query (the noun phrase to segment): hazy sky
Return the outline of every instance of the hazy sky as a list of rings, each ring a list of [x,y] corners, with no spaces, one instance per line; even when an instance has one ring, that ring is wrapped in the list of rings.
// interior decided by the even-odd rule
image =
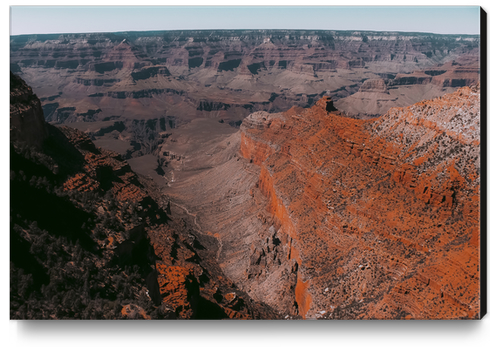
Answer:
[[[186,7],[170,6],[165,7],[147,6],[138,7],[134,6],[11,6],[10,11],[10,35],[41,33],[68,33],[161,30],[204,29],[306,29],[400,31],[427,32],[447,34],[480,34],[480,10],[478,6],[458,7],[385,7],[381,6],[367,7],[323,7],[317,6],[297,7],[265,7],[255,6],[251,7],[197,6]]]

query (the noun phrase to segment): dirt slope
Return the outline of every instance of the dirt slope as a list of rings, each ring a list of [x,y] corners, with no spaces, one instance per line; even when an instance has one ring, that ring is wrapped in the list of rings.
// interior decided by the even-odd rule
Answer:
[[[166,191],[191,214],[203,233],[214,236],[220,245],[216,257],[223,271],[253,297],[275,306],[284,317],[299,316],[306,318],[347,319],[473,319],[479,317],[480,205],[480,95],[478,87],[462,88],[453,93],[404,108],[394,108],[376,120],[347,119],[336,112],[326,112],[326,98],[309,109],[294,108],[284,113],[257,112],[246,118],[241,126],[239,155],[194,174],[181,172]],[[237,140],[234,134],[228,141]]]

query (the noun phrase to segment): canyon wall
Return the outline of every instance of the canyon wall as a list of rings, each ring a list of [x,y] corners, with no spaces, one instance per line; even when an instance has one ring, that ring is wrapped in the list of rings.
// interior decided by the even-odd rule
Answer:
[[[355,118],[370,118],[382,115],[391,107],[407,106],[427,98],[437,97],[479,80],[479,35],[444,35],[416,33],[335,31],[261,30],[211,30],[207,31],[175,31],[23,35],[10,37],[10,69],[28,82],[41,101],[45,118],[50,123],[65,124],[86,132],[97,145],[121,154],[125,159],[134,159],[156,153],[156,149],[174,129],[199,118],[209,118],[238,129],[244,117],[256,111],[281,112],[294,106],[309,107],[324,95],[330,95],[344,115]]]
[[[207,248],[213,250],[222,272],[254,299],[275,307],[282,319],[476,319],[480,316],[480,92],[478,85],[459,89],[453,93],[404,108],[393,108],[377,119],[365,120],[348,118],[338,111],[331,111],[331,100],[325,96],[309,109],[296,107],[281,113],[255,112],[244,119],[238,133],[218,139],[211,143],[202,142],[200,149],[188,155],[179,151],[182,135],[171,138],[176,159],[168,158],[164,168],[169,178],[164,189],[175,211],[183,211]],[[375,82],[367,86],[381,89],[382,85]],[[195,130],[181,128],[192,135]],[[162,152],[170,147],[163,143]]]
[[[371,121],[348,119],[325,110],[325,99],[305,111],[293,110],[277,115],[261,115],[262,125],[257,125],[258,114],[253,114],[242,125],[241,153],[260,168],[258,187],[267,200],[267,211],[272,214],[278,229],[292,239],[295,251],[290,254],[299,265],[295,296],[299,314],[305,318],[348,319],[470,319],[479,317],[480,279],[480,141],[480,94],[477,86],[403,108],[393,108],[386,115]]]
[[[206,256],[205,249],[182,220],[171,214],[167,200],[150,179],[138,176],[119,154],[96,146],[84,132],[65,126],[56,127],[44,122],[39,100],[19,77],[11,74],[10,203],[10,319],[276,319],[275,310],[260,302],[254,302],[223,274],[214,259]]]
[[[127,259],[131,235],[144,235],[154,250],[143,274],[152,274],[152,295],[159,292],[162,315],[167,318],[204,318],[203,312],[212,312],[212,318],[427,319],[479,318],[480,242],[480,131],[479,86],[456,89],[479,81],[479,36],[365,32],[315,31],[241,31],[191,31],[13,36],[11,40],[11,70],[20,74],[40,97],[46,121],[71,126],[58,128],[42,122],[40,103],[26,84],[11,76],[11,137],[16,160],[12,181],[23,189],[38,182],[38,175],[27,163],[34,160],[59,194],[98,196],[95,212],[69,196],[70,203],[95,217],[128,224],[115,233],[106,228],[105,242],[94,241],[111,257]],[[147,317],[138,301],[124,305],[124,316]],[[124,159],[128,159],[143,172],[159,180],[161,188],[134,173]],[[28,225],[19,217],[16,232],[23,242],[30,242]],[[108,192],[118,204],[109,206],[102,197]],[[94,239],[96,223],[83,232]],[[25,152],[22,144],[38,148]],[[146,223],[142,230],[138,218]]]
[[[267,30],[213,30],[209,31],[176,31],[32,35],[11,36],[10,41],[11,70],[23,77],[40,97],[48,121],[68,123],[119,118],[155,118],[174,116],[182,123],[197,117],[223,118],[227,122],[239,121],[252,112],[262,110],[271,112],[284,111],[293,106],[310,106],[328,91],[337,100],[355,93],[366,79],[381,78],[403,85],[419,84],[419,79],[394,77],[398,74],[409,74],[416,70],[427,69],[459,58],[465,67],[479,60],[479,36],[384,32]],[[442,87],[458,87],[470,81],[448,77],[436,82]],[[394,106],[407,106],[405,99]],[[380,115],[386,111],[368,110]]]
[[[399,73],[388,78],[368,79],[361,86],[357,92],[338,101],[337,105],[346,115],[357,118],[370,118],[383,115],[392,107],[397,107],[412,104],[422,100],[441,96],[454,91],[459,87],[477,84],[480,79],[480,72],[479,59],[475,56],[461,56],[455,60],[407,73]]]
[[[32,146],[40,147],[47,136],[44,117],[40,101],[25,82],[11,72],[10,75],[10,140]]]

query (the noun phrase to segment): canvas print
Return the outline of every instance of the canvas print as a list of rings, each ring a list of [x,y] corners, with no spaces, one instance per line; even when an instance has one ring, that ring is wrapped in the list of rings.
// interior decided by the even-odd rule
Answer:
[[[481,154],[481,48],[479,7],[56,7],[12,6],[10,40],[10,320],[104,320],[135,319],[374,320],[480,319],[485,312],[482,305]]]

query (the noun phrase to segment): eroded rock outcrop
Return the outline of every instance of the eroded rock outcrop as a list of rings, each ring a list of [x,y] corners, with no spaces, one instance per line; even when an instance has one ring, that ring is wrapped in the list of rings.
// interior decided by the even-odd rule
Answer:
[[[365,81],[364,82],[359,89],[359,92],[373,92],[386,93],[387,89],[385,81],[382,79],[369,79]]]
[[[67,126],[55,127],[44,122],[39,100],[20,78],[12,75],[11,92],[11,123],[24,125],[16,119],[31,121],[24,126],[17,126],[11,136],[10,170],[11,198],[11,319],[229,319],[276,318],[275,310],[259,302],[254,302],[222,273],[214,258],[207,258],[203,247],[183,220],[170,220],[168,203],[150,179],[136,175],[118,153],[96,147],[85,133]],[[26,135],[33,136],[32,142]]]
[[[322,103],[304,111],[292,110],[273,117],[263,115],[262,119],[275,119],[269,126],[242,127],[241,153],[260,167],[258,187],[267,200],[267,209],[275,224],[274,238],[287,238],[291,248],[290,256],[298,265],[294,292],[298,313],[305,318],[350,319],[473,319],[479,317],[480,243],[480,160],[479,133],[480,129],[479,90],[477,86],[462,89],[437,99],[421,102],[406,108],[395,108],[379,119],[370,121],[348,119],[326,112]],[[259,256],[253,251],[252,261]]]
[[[42,143],[46,139],[47,135],[43,113],[40,101],[25,82],[11,72],[10,75],[10,140],[32,146],[41,147]]]
[[[459,87],[473,85],[479,82],[479,76],[480,70],[478,57],[474,57],[473,59],[465,59],[460,62],[454,60],[437,66],[415,71],[410,74],[398,74],[391,83],[394,85],[404,85],[425,84],[432,83],[438,86],[445,87]]]
[[[370,118],[385,114],[390,108],[411,105],[421,100],[439,97],[445,94],[454,92],[459,87],[474,85],[479,82],[480,77],[479,56],[465,56],[457,59],[427,67],[422,70],[416,70],[409,73],[397,73],[396,75],[380,74],[381,79],[367,79],[357,92],[338,101],[337,105],[346,115],[357,118]]]
[[[356,92],[365,80],[411,73],[415,70],[427,71],[432,66],[463,57],[469,57],[470,61],[460,60],[461,68],[466,68],[479,53],[479,35],[458,36],[415,33],[299,30],[213,30],[209,31],[177,31],[24,35],[11,37],[11,67],[27,81],[41,98],[57,98],[56,103],[44,101],[42,106],[54,113],[51,120],[65,123],[99,120],[115,116],[125,118],[154,117],[156,113],[167,112],[186,122],[196,117],[221,117],[228,121],[240,121],[252,112],[263,110],[271,112],[285,111],[294,105],[310,106],[328,91],[335,100],[346,97]],[[471,80],[445,76],[440,82],[441,86],[458,87]],[[422,99],[421,94],[410,100],[401,100],[393,106],[406,106]],[[399,85],[418,83],[412,77],[399,79]],[[96,117],[87,116],[88,110],[102,110]],[[386,110],[378,111],[369,109],[366,113],[383,114]],[[67,113],[66,107],[74,107]]]

